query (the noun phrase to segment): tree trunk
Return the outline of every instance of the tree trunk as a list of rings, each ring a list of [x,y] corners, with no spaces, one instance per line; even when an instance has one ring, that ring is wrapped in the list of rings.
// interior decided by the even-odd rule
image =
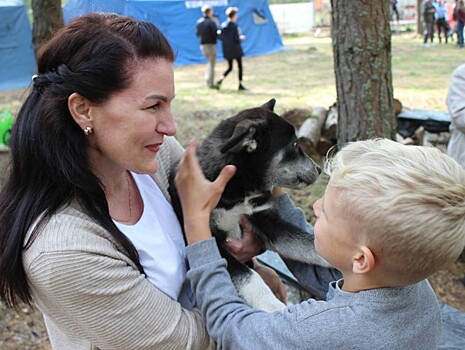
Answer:
[[[416,11],[417,15],[417,34],[421,35],[422,36],[424,35],[423,30],[423,1],[425,0],[417,0],[416,7],[417,7]]]
[[[322,130],[322,134],[321,136],[335,144],[337,143],[337,119],[338,121],[337,105],[335,102],[333,105],[329,107],[326,118],[325,123]]]
[[[64,23],[61,5],[61,0],[32,0],[31,5],[33,13],[33,44],[36,52],[42,43],[43,43],[49,39],[57,29],[63,27]]]
[[[353,0],[331,0],[332,10],[332,33],[334,64],[336,78],[337,92],[338,122],[338,144],[341,146],[350,141],[360,140],[377,137],[395,138],[396,124],[394,112],[391,66],[391,35],[389,21],[389,1]]]

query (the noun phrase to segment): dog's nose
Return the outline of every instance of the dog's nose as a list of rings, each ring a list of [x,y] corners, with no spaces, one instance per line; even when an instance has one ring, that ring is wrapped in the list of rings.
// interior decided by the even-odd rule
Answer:
[[[316,165],[316,169],[319,175],[320,174],[322,173],[322,170],[320,166]]]

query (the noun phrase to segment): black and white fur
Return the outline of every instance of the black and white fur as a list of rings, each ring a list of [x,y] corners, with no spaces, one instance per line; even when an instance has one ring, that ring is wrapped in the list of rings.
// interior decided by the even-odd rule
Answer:
[[[218,243],[221,253],[228,263],[228,270],[239,294],[249,305],[270,312],[284,309],[285,305],[277,299],[256,272],[235,259],[225,247],[226,238],[240,238],[242,234],[239,222],[242,215],[247,215],[257,235],[264,243],[266,248],[274,251],[284,258],[324,266],[329,266],[325,260],[319,256],[315,250],[313,238],[309,234],[281,218],[271,199],[271,189],[276,186],[296,189],[312,184],[319,175],[320,169],[299,147],[294,127],[272,111],[276,100],[272,99],[263,106],[245,110],[221,122],[206,138],[199,147],[197,153],[201,167],[209,180],[214,181],[224,166],[231,164],[237,166],[237,171],[226,187],[218,206],[211,214],[211,230]],[[170,189],[173,206],[182,224],[182,211],[172,178]]]

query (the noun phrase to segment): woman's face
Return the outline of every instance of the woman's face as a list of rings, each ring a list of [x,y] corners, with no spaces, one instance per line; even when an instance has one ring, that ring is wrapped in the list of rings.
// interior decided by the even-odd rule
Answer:
[[[171,61],[161,58],[151,58],[132,62],[129,68],[133,73],[132,80],[129,87],[123,91],[114,93],[107,101],[101,104],[90,106],[89,115],[92,120],[93,133],[89,137],[89,152],[91,169],[97,173],[104,173],[108,171],[130,170],[139,173],[156,173],[158,166],[156,156],[163,143],[164,136],[173,136],[176,132],[176,127],[171,110],[171,104],[174,97],[174,73]]]

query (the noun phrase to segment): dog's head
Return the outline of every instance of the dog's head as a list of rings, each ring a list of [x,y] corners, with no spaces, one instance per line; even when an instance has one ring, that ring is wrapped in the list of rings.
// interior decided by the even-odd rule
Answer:
[[[241,187],[246,187],[250,184],[251,188],[243,190],[269,190],[276,185],[289,188],[299,188],[313,183],[320,173],[320,169],[301,149],[293,126],[273,112],[275,103],[274,98],[260,107],[245,110],[219,124],[202,145],[200,152],[208,152],[210,161],[214,161],[218,168],[215,173],[225,165],[230,164],[236,165],[238,170],[232,181],[239,183]]]

